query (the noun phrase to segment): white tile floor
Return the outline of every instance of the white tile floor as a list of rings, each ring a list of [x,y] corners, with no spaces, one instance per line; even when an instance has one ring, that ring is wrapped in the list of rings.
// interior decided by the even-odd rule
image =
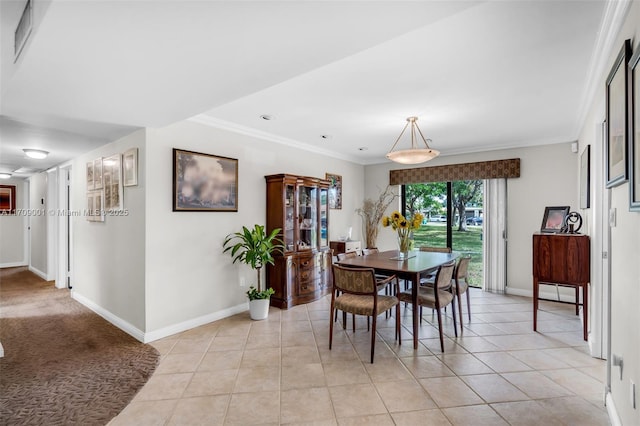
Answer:
[[[328,350],[329,298],[283,311],[272,308],[268,321],[252,322],[246,313],[200,327],[153,343],[162,355],[160,365],[150,380],[123,412],[112,421],[110,425],[251,425],[255,424],[374,425],[609,425],[603,402],[605,362],[590,357],[581,335],[581,321],[571,305],[542,301],[537,334],[532,331],[531,299],[511,296],[491,295],[472,288],[471,323],[466,316],[463,336],[454,337],[450,315],[445,318],[446,345],[444,354],[440,352],[436,320],[427,309],[421,326],[419,350],[413,351],[411,339],[411,312],[402,308],[403,343],[400,347],[394,340],[394,320],[380,315],[375,363],[369,364],[370,337],[364,317],[358,317],[356,333],[351,333],[351,319],[345,332],[339,325],[335,330],[333,350]]]

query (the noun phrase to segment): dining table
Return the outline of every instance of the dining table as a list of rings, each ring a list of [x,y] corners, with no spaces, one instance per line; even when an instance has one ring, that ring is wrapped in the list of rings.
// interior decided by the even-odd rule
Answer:
[[[395,275],[400,279],[409,280],[412,284],[411,288],[413,308],[412,310],[413,328],[413,342],[414,350],[418,348],[419,319],[418,298],[418,289],[421,276],[431,273],[437,270],[440,266],[456,259],[460,254],[455,252],[451,253],[429,252],[417,250],[413,250],[408,253],[404,259],[401,259],[399,250],[391,250],[371,254],[364,256],[357,256],[340,260],[335,262],[341,266],[365,268],[373,268],[377,274]]]

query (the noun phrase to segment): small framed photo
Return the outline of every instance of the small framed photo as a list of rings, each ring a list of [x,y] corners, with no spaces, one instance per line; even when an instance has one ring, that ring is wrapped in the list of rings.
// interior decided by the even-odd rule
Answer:
[[[87,190],[90,191],[95,189],[94,182],[94,162],[92,161],[86,163],[86,180]]]
[[[104,214],[103,203],[104,192],[100,190],[100,191],[95,190],[87,192],[87,213],[86,217],[88,221],[95,222],[104,222],[105,218]]]
[[[229,212],[238,212],[238,160],[236,159],[189,151],[173,148],[173,211]]]
[[[0,185],[0,215],[14,215],[16,212],[16,185]]]
[[[541,232],[550,233],[558,233],[563,232],[565,225],[567,215],[569,214],[570,206],[556,206],[552,207],[546,207],[545,210],[541,227]]]
[[[123,186],[127,187],[132,186],[138,186],[138,148],[132,148],[123,153]]]
[[[329,209],[342,209],[342,177],[339,175],[327,173],[325,178],[329,183]]]
[[[610,72],[606,81],[606,187],[610,188],[620,185],[628,180],[628,153],[629,131],[628,119],[629,103],[629,73],[628,64],[631,53],[631,40],[626,40]]]
[[[102,158],[99,158],[94,160],[93,171],[93,175],[94,189],[97,190],[104,188],[103,187],[102,162]]]

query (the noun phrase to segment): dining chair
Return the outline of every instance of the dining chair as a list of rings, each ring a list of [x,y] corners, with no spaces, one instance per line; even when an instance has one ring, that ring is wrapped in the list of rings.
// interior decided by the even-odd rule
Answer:
[[[468,280],[468,267],[472,256],[468,255],[460,258],[456,266],[454,273],[455,291],[458,301],[460,319],[461,333],[463,326],[463,318],[461,297],[462,293],[466,293],[468,317],[471,322],[470,305],[470,296],[468,291],[469,287]]]
[[[455,267],[455,261],[452,261],[439,267],[436,274],[435,283],[433,287],[418,286],[418,306],[414,306],[413,310],[423,306],[436,310],[437,314],[440,342],[442,352],[444,352],[444,346],[442,326],[442,316],[441,309],[451,304],[454,329],[455,336],[457,337],[457,328],[454,295],[451,290],[453,274]],[[411,291],[404,291],[398,294],[398,299],[402,302],[413,303],[413,299]]]
[[[378,294],[378,289],[375,277],[375,271],[371,268],[350,268],[338,265],[333,265],[333,288],[331,301],[329,349],[332,348],[334,318],[334,311],[338,309],[344,312],[372,317],[371,338],[371,363],[374,362],[377,317],[382,313],[396,307],[396,337],[401,345],[400,318],[400,305],[397,297]],[[396,294],[399,292],[397,276],[390,277],[395,280]],[[355,322],[352,330],[355,332]],[[343,330],[347,325],[343,323]]]
[[[426,246],[422,246],[418,248],[420,251],[429,252],[450,253],[452,253],[452,249],[449,247],[440,247]]]

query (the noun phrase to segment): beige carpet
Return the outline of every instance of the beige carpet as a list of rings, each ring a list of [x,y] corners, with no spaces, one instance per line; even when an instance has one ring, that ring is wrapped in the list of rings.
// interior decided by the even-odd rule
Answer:
[[[0,269],[0,339],[5,351],[5,357],[0,359],[0,425],[104,425],[121,411],[146,382],[157,366],[159,354],[152,346],[142,344],[72,299],[68,290],[56,289],[52,283],[44,281],[24,268]]]

